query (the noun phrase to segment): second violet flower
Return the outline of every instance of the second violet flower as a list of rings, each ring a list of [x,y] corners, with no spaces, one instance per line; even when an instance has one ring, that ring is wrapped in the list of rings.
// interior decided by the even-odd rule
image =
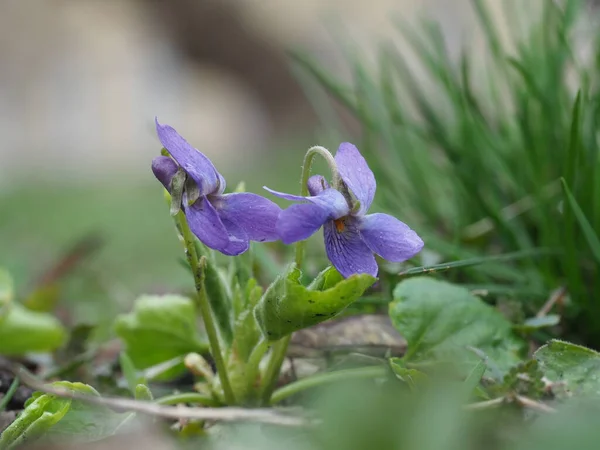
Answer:
[[[366,273],[377,277],[378,267],[374,254],[393,262],[402,262],[415,256],[423,247],[423,241],[410,227],[390,215],[378,213],[366,215],[374,197],[376,186],[375,177],[357,148],[349,143],[342,143],[335,156],[335,161],[341,182],[339,186],[331,187],[321,175],[312,176],[308,181],[309,196],[305,197],[278,192],[265,187],[268,191],[277,196],[289,200],[303,202],[289,207],[280,214],[276,226],[277,233],[284,243],[289,244],[306,239],[323,227],[326,253],[333,266],[345,277],[360,273]]]

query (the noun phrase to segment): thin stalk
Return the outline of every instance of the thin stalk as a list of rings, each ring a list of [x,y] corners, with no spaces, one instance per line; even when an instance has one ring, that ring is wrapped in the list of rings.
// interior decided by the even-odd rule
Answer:
[[[301,196],[309,196],[308,187],[307,183],[310,176],[311,168],[314,157],[318,154],[326,160],[332,174],[332,184],[334,188],[338,188],[340,183],[340,179],[335,160],[331,153],[326,148],[319,146],[314,146],[308,150],[305,156],[302,169],[301,184]],[[304,255],[305,241],[303,240],[296,243],[296,254],[295,258],[296,266],[301,269]]]
[[[0,412],[6,411],[5,410],[13,397],[20,383],[19,377],[15,376],[8,390],[5,395],[0,401]]]
[[[206,263],[206,258],[203,256],[199,261],[197,255],[193,236],[184,215],[181,211],[177,215],[178,227],[184,240],[185,252],[187,260],[193,272],[197,297],[196,302],[201,314],[205,327],[209,342],[211,352],[217,369],[217,373],[221,382],[225,398],[229,405],[235,405],[235,397],[232,390],[223,356],[221,352],[218,334],[214,321],[210,305],[207,298],[204,280],[204,270]]]
[[[166,396],[156,399],[155,402],[160,405],[172,405],[188,403],[191,404],[200,404],[204,406],[215,407],[221,404],[215,399],[209,396],[204,395],[197,393],[181,393]]]
[[[262,385],[263,389],[261,394],[263,403],[267,404],[274,389],[284,360],[286,355],[288,346],[291,339],[291,334],[276,342],[273,346],[272,354],[267,367]],[[311,168],[314,157],[318,154],[325,159],[330,169],[332,177],[332,184],[335,189],[339,188],[341,183],[340,177],[334,157],[327,149],[321,146],[313,146],[307,152],[305,156],[302,168],[301,182],[301,196],[305,196],[309,195],[307,182],[310,176]],[[296,244],[296,250],[295,259],[296,267],[301,270],[304,256],[305,242],[303,239]]]
[[[326,384],[347,380],[368,379],[385,376],[388,370],[385,366],[371,366],[362,368],[341,370],[332,372],[323,373],[308,377],[289,384],[281,388],[274,392],[271,398],[271,404],[276,404],[287,398],[305,390],[320,386]]]
[[[276,386],[277,381],[286,355],[288,346],[291,339],[291,334],[277,341],[273,346],[272,354],[263,380],[262,400],[265,405],[269,404],[271,399],[271,395]]]
[[[247,362],[246,379],[246,384],[252,387],[256,381],[262,359],[266,353],[269,348],[269,342],[263,338],[259,342],[254,348],[251,353],[249,357]]]

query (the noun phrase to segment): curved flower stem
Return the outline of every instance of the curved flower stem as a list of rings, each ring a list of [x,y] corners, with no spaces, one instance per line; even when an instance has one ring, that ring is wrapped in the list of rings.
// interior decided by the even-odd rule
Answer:
[[[307,184],[310,174],[313,160],[316,155],[320,155],[326,160],[332,175],[332,183],[334,187],[338,187],[340,180],[337,165],[333,156],[327,149],[321,146],[312,146],[307,152],[305,156],[302,169],[301,184],[301,196],[307,196],[309,193]],[[305,243],[304,239],[296,244],[296,256],[295,260],[297,268],[301,269],[303,261]]]
[[[277,341],[273,346],[271,357],[264,376],[263,383],[263,389],[261,395],[263,404],[266,405],[270,404],[271,395],[276,386],[277,381],[279,377],[282,365],[286,355],[288,346],[291,339],[291,334],[284,337]]]
[[[388,370],[385,366],[373,366],[354,369],[349,369],[323,373],[308,377],[289,384],[281,388],[274,392],[271,398],[271,404],[275,404],[289,397],[307,389],[334,382],[355,379],[367,379],[385,376]]]
[[[170,395],[159,398],[155,400],[155,403],[162,405],[174,405],[183,403],[198,404],[205,406],[215,407],[221,405],[218,401],[212,397],[193,392],[191,393],[183,393]]]
[[[284,360],[286,355],[288,346],[291,339],[291,334],[274,343],[272,352],[262,385],[263,389],[261,394],[263,403],[268,405],[272,393],[275,387]],[[310,175],[313,160],[316,155],[322,156],[326,161],[330,169],[332,176],[332,183],[334,187],[338,187],[340,180],[336,162],[332,154],[325,148],[321,146],[314,146],[309,149],[305,155],[302,169],[301,182],[301,196],[309,195],[307,183]],[[295,259],[296,267],[301,270],[304,256],[305,242],[303,239],[296,244],[296,250]]]
[[[196,251],[193,236],[184,215],[181,211],[177,215],[177,222],[178,228],[183,238],[185,249],[186,258],[193,272],[197,297],[196,303],[200,311],[205,327],[209,342],[211,352],[217,369],[217,373],[221,382],[225,398],[229,405],[235,405],[235,398],[230,384],[226,367],[220,347],[219,339],[216,327],[214,321],[210,305],[207,298],[204,282],[204,270],[206,263],[206,258],[202,257],[199,261]]]

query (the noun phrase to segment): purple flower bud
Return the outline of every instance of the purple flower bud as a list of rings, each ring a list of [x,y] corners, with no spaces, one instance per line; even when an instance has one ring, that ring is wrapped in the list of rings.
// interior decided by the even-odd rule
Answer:
[[[173,177],[178,171],[178,167],[177,163],[170,158],[166,156],[159,156],[154,158],[152,162],[152,170],[155,176],[163,185],[167,190],[170,190],[171,181]]]
[[[326,189],[328,189],[330,186],[326,179],[320,175],[314,175],[309,178],[307,184],[308,190],[311,196],[315,196],[317,195]]]

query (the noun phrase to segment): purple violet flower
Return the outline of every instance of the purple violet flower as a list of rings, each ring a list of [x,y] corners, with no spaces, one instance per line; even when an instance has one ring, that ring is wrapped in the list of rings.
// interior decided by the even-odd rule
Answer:
[[[306,239],[323,226],[326,253],[333,266],[345,277],[360,273],[366,273],[376,277],[379,269],[373,253],[393,262],[402,262],[412,257],[420,251],[424,244],[421,238],[404,223],[389,215],[378,213],[365,215],[373,200],[376,188],[375,177],[363,157],[355,146],[349,143],[342,143],[335,156],[338,172],[343,184],[337,189],[330,187],[324,177],[317,175],[310,177],[307,184],[311,196],[305,197],[277,192],[265,187],[269,192],[284,199],[304,202],[290,206],[280,214],[276,226],[279,237],[286,245]]]
[[[281,209],[272,201],[253,193],[239,193],[223,194],[226,186],[225,180],[206,156],[192,146],[170,126],[160,124],[156,119],[156,128],[159,140],[172,157],[162,156],[156,157],[152,162],[152,170],[157,179],[171,192],[173,188],[172,180],[181,168],[185,173],[186,179],[182,202],[182,206],[191,231],[207,246],[227,255],[238,255],[249,249],[249,241],[272,241],[280,239],[274,228]]]

